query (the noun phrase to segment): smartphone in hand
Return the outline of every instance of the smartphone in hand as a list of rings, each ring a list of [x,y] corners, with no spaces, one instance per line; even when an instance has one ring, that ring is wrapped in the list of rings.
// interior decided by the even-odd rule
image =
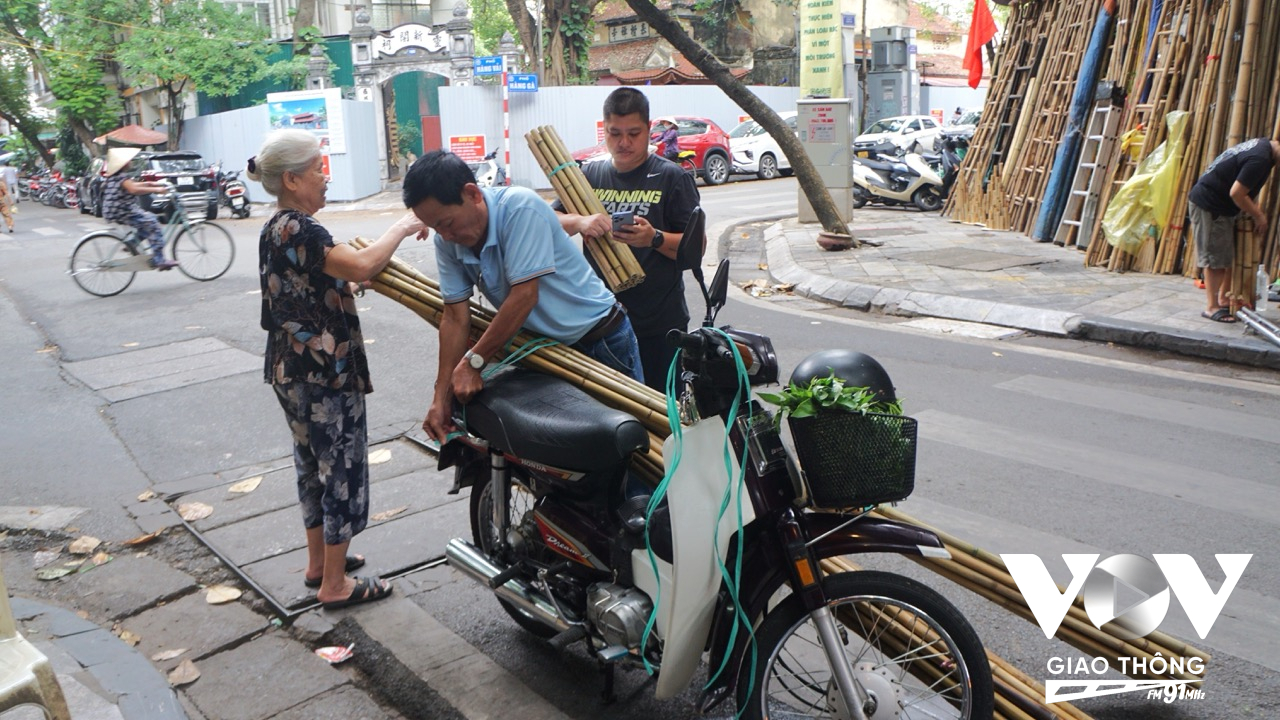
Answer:
[[[612,228],[613,232],[617,232],[624,226],[629,226],[635,224],[634,212],[630,211],[622,211],[618,212],[613,212],[611,216],[612,220]]]

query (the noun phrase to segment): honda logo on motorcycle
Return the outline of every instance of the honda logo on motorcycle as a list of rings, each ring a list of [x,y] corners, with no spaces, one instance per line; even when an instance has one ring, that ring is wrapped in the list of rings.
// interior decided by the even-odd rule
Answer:
[[[1193,557],[1183,554],[1155,554],[1155,564],[1145,558],[1130,554],[1115,555],[1095,565],[1099,554],[1067,554],[1061,555],[1073,577],[1065,592],[1061,594],[1041,559],[1035,554],[1001,554],[1004,562],[1046,637],[1053,638],[1076,596],[1083,590],[1084,607],[1091,623],[1127,640],[1142,637],[1157,629],[1167,614],[1170,590],[1177,597],[1200,638],[1205,639],[1253,555],[1249,554],[1219,554],[1215,556],[1226,577],[1217,594],[1213,592]],[[1116,614],[1116,582],[1122,583],[1143,594],[1145,598]]]

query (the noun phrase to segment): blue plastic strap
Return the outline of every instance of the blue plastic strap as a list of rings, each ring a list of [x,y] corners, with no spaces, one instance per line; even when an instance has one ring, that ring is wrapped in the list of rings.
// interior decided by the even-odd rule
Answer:
[[[548,178],[552,177],[559,172],[569,167],[578,165],[575,161],[571,160],[563,163],[551,169],[548,173]]]

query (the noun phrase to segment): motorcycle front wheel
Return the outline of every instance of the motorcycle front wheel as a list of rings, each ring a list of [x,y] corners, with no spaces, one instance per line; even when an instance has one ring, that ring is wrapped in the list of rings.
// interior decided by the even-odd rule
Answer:
[[[852,204],[854,209],[859,209],[865,206],[870,198],[866,190],[860,187],[855,186],[852,191]]]
[[[902,718],[975,720],[992,717],[994,702],[991,671],[980,639],[959,611],[935,591],[908,578],[888,573],[864,571],[831,575],[822,580],[829,607],[837,621],[844,656],[854,676],[872,698],[865,714],[869,719]],[[753,670],[750,652],[745,657],[738,682],[741,716],[750,720],[847,717],[816,627],[798,595],[790,595],[768,613],[756,633],[756,662]]]
[[[535,493],[513,474],[508,485],[510,496],[506,528],[495,528],[493,512],[494,485],[487,465],[474,466],[470,500],[470,517],[474,545],[505,568],[518,560],[512,551],[498,542],[499,533],[520,524],[527,513],[531,512],[536,500]],[[538,637],[549,638],[557,634],[556,630],[540,622],[506,601],[498,599],[504,610],[524,629]]]
[[[912,199],[913,203],[921,210],[927,212],[939,210],[943,204],[943,199],[939,188],[935,186],[925,186],[917,190]]]

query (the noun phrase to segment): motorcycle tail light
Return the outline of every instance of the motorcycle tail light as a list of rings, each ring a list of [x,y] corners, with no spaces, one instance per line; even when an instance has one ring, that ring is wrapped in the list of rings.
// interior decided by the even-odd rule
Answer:
[[[231,187],[226,190],[226,194],[229,196],[239,196],[244,194],[244,189],[239,187]]]

